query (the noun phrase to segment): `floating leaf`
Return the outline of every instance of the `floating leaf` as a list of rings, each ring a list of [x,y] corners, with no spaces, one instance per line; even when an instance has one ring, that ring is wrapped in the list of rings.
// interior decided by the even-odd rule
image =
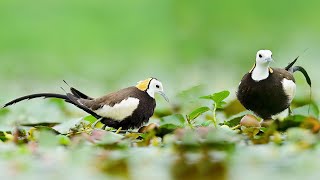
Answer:
[[[62,123],[51,128],[57,131],[62,134],[67,134],[71,128],[75,128],[77,124],[79,124],[82,120],[82,118],[78,118],[78,119],[69,120]]]
[[[40,122],[38,123],[23,123],[19,125],[23,126],[27,126],[31,127],[42,126],[52,127],[57,125],[61,123],[57,122]]]
[[[175,115],[166,116],[160,119],[161,120],[160,122],[160,126],[166,125],[167,124],[171,124],[176,126],[177,127],[183,127],[185,126],[185,122],[186,122],[182,114],[173,114]]]
[[[42,148],[43,147],[51,148],[57,146],[59,144],[59,140],[56,136],[55,134],[50,131],[46,130],[41,130],[38,135],[38,138],[39,144]]]
[[[100,139],[97,143],[98,146],[103,147],[107,149],[120,149],[127,148],[129,144],[129,142],[124,140],[124,136],[112,132],[106,131],[106,133],[102,134],[101,141]]]
[[[124,138],[124,136],[122,136],[122,135],[111,132],[106,131],[106,132],[103,136],[101,140],[100,144],[112,144],[120,141],[120,140]]]
[[[210,110],[210,108],[205,106],[206,107],[201,107],[196,109],[189,114],[188,116],[189,120],[193,120],[197,118],[197,117]]]
[[[306,116],[300,115],[292,115],[290,116],[289,116],[285,119],[284,120],[279,122],[278,127],[277,129],[281,131],[284,131],[288,129],[288,128],[295,127],[299,127],[301,124],[306,118]]]
[[[309,104],[296,108],[292,110],[294,115],[301,115],[306,117],[308,116],[312,116],[316,118],[318,118],[319,114],[319,111],[317,106],[316,105],[316,104]]]
[[[233,127],[239,124],[242,117],[247,114],[251,114],[251,112],[249,111],[244,111],[237,114],[232,116],[226,120],[225,120],[223,124],[230,126],[228,127]]]

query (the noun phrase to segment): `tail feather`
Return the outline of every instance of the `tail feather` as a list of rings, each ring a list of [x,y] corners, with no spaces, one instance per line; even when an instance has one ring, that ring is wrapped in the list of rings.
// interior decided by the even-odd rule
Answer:
[[[286,70],[293,73],[297,71],[300,71],[304,76],[309,86],[311,87],[311,80],[307,72],[303,67],[299,66],[293,66],[298,59],[299,57],[298,55],[294,60],[285,67],[285,71]]]
[[[293,61],[286,66],[285,69],[285,70],[293,72],[291,71],[293,70],[290,70],[297,60],[298,60],[299,56],[298,56],[293,60],[295,61]]]
[[[94,99],[90,97],[83,93],[71,86],[64,80],[63,81],[66,85],[70,87],[70,90],[73,95],[78,98],[89,99],[87,100],[91,100]]]
[[[94,98],[90,97],[76,89],[72,87],[70,87],[70,90],[73,95],[79,98],[81,98],[91,100]]]
[[[79,100],[78,96],[77,98],[76,95],[69,93],[68,92],[66,96],[68,97],[68,98],[70,102],[71,103],[73,104],[84,111],[90,114],[96,118],[98,119],[102,117],[98,115],[90,109],[77,101]]]
[[[36,94],[33,94],[21,97],[13,100],[5,104],[3,107],[4,108],[6,107],[14,104],[24,100],[28,100],[36,98],[42,98],[40,97],[47,98],[53,98],[64,99],[65,101],[70,103],[69,98],[65,95],[50,93],[40,93]]]
[[[33,94],[21,97],[13,100],[5,104],[2,108],[4,108],[12,105],[16,103],[20,102],[24,100],[28,100],[36,98],[56,98],[65,100],[65,101],[74,105],[98,119],[102,117],[98,115],[90,109],[83,105],[78,102],[79,97],[70,93],[66,93],[68,94],[66,95],[51,93],[39,93],[37,94]]]
[[[311,80],[307,72],[303,67],[299,66],[295,66],[292,68],[293,72],[300,71],[304,76],[309,86],[311,87],[312,83],[311,85]]]

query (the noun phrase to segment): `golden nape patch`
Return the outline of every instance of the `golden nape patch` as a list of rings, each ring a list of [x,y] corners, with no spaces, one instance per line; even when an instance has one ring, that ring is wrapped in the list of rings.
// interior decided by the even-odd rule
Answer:
[[[273,73],[273,69],[269,67],[269,72],[272,73]]]
[[[251,73],[255,67],[256,66],[256,62],[250,70],[249,73]]]
[[[140,80],[136,86],[139,90],[143,91],[147,90],[149,84],[152,79],[153,78],[148,78],[148,79],[141,81]]]

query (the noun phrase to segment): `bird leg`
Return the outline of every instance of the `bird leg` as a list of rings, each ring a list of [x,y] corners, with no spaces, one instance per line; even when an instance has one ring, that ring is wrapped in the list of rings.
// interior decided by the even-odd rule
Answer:
[[[262,127],[268,127],[272,124],[274,120],[270,118],[271,119],[263,119],[260,123]]]

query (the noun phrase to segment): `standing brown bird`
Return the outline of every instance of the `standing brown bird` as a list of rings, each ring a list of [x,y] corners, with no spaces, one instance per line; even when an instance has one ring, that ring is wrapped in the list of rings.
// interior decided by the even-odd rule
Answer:
[[[156,106],[156,102],[154,98],[156,92],[164,97],[167,102],[169,100],[164,93],[162,83],[155,78],[148,78],[148,79],[141,81],[135,86],[133,86],[119,90],[119,91],[108,94],[99,98],[93,98],[88,96],[74,88],[70,87],[71,93],[66,93],[66,95],[50,93],[42,93],[29,95],[18,98],[7,103],[3,106],[5,107],[9,106],[21,101],[36,98],[42,97],[47,98],[53,98],[64,99],[65,101],[74,105],[95,117],[105,125],[103,128],[106,126],[125,129],[138,128],[149,121],[149,119],[153,114]]]

